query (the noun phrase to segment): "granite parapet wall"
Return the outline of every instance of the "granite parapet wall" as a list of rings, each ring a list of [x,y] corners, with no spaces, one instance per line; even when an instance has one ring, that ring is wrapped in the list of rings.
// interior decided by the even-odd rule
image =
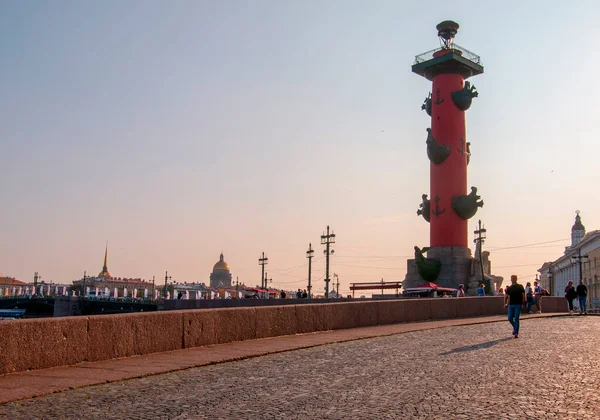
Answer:
[[[68,365],[89,361],[97,361],[123,357],[238,341],[314,332],[407,322],[498,315],[505,313],[503,297],[468,297],[462,298],[410,299],[276,306],[190,310],[74,317],[17,320],[0,322],[0,374]],[[543,312],[567,312],[567,306],[563,297],[543,297],[542,305]]]

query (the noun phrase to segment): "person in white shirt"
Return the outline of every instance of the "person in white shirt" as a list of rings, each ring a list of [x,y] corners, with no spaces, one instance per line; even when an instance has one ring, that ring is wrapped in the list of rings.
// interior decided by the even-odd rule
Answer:
[[[464,286],[463,284],[460,284],[457,293],[457,297],[465,297]]]

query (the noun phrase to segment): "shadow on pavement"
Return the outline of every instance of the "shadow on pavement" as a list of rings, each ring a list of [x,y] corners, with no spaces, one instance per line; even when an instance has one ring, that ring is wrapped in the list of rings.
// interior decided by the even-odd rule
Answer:
[[[449,354],[471,351],[478,350],[488,348],[506,341],[512,340],[512,337],[509,337],[501,339],[486,342],[469,346],[462,347],[456,348],[447,352],[441,353],[440,352],[439,356],[451,355]]]

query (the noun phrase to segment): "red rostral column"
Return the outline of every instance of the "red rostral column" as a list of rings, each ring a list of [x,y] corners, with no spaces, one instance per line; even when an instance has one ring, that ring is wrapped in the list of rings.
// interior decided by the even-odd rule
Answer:
[[[422,107],[431,117],[431,128],[427,130],[427,152],[430,162],[430,197],[423,196],[423,202],[419,211],[430,224],[430,247],[468,247],[468,221],[483,204],[476,193],[477,189],[473,187],[468,195],[467,168],[470,157],[469,145],[466,134],[465,112],[470,106],[473,97],[477,96],[477,92],[465,79],[483,72],[479,57],[452,42],[459,28],[457,22],[445,21],[436,26],[442,46],[435,50],[417,56],[412,71],[432,81],[432,91]]]

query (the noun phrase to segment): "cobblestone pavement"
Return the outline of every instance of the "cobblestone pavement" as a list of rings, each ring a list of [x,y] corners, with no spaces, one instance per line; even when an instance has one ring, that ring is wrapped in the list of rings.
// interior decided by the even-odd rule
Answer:
[[[217,419],[340,419],[375,418],[480,419],[529,418],[600,419],[600,317],[567,316],[523,321],[519,339],[511,339],[509,322],[444,328],[328,345],[120,382],[78,389],[0,406],[0,418],[17,419],[43,418],[96,419],[189,419],[200,418]]]

